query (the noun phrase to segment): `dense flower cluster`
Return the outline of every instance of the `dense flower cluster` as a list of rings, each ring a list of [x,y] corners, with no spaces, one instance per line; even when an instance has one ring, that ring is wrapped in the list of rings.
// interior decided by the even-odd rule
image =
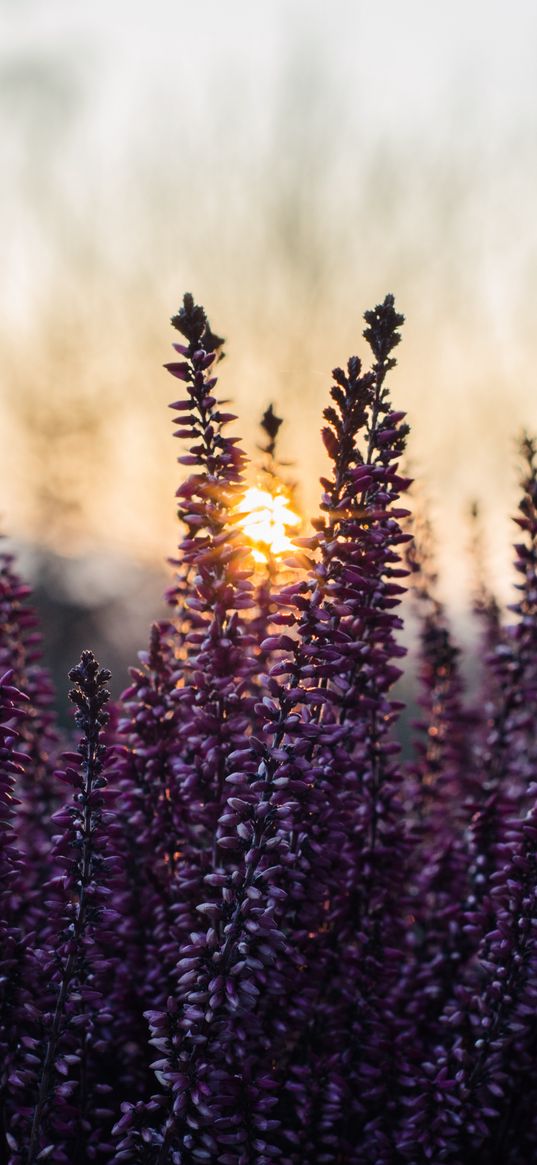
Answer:
[[[517,600],[503,619],[484,579],[476,588],[475,607],[482,624],[479,690],[468,695],[445,607],[438,596],[431,534],[426,519],[401,501],[411,483],[399,470],[408,430],[402,413],[392,407],[388,383],[403,322],[391,295],[364,317],[370,367],[355,356],[335,371],[322,431],[328,461],[318,516],[284,556],[272,550],[268,535],[256,557],[244,526],[246,455],[226,428],[235,418],[215,392],[223,341],[211,330],[204,310],[187,294],[172,324],[181,337],[168,369],[184,390],[172,406],[186,477],[177,492],[181,537],[166,620],[156,624],[120,701],[110,702],[107,673],[87,650],[70,673],[76,726],[74,740],[56,728],[34,614],[9,554],[0,554],[0,1160],[8,1165],[198,1165],[466,1165],[522,1165],[537,1158],[537,854],[535,701],[537,697],[537,445],[527,436],[520,447],[524,465],[516,547]],[[402,758],[398,735],[402,600],[408,586],[419,627],[420,710],[409,758]],[[276,450],[280,420],[271,407],[263,414],[262,486],[280,500],[286,488]]]

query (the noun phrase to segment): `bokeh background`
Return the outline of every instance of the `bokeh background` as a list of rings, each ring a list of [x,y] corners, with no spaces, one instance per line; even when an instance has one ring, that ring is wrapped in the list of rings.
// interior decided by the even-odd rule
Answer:
[[[2,258],[0,281],[0,503],[3,529],[15,541],[47,607],[48,636],[71,649],[93,620],[113,665],[135,640],[144,645],[146,615],[158,614],[164,561],[175,547],[174,495],[179,469],[165,405],[175,391],[161,364],[170,356],[169,318],[187,289],[206,305],[213,327],[229,339],[221,386],[235,400],[248,450],[255,453],[257,419],[270,401],[286,417],[282,452],[295,462],[305,507],[314,511],[323,464],[318,431],[333,366],[361,348],[361,313],[392,290],[408,321],[392,383],[394,400],[410,414],[410,467],[424,481],[437,529],[444,591],[460,622],[469,585],[467,506],[479,499],[488,547],[487,569],[502,598],[508,598],[517,474],[515,442],[523,425],[537,430],[535,306],[537,286],[537,7],[529,0],[363,2],[353,0],[153,0],[152,4],[122,0],[0,0],[0,115]]]

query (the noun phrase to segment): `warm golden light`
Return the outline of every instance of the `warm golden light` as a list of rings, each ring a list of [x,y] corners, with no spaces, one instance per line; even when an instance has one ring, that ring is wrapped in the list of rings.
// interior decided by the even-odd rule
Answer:
[[[300,525],[301,519],[290,507],[290,500],[283,491],[272,495],[267,489],[255,486],[247,490],[238,507],[238,512],[244,515],[238,523],[252,546],[252,555],[257,563],[267,563],[270,559],[293,551],[294,547],[287,533],[289,529]]]

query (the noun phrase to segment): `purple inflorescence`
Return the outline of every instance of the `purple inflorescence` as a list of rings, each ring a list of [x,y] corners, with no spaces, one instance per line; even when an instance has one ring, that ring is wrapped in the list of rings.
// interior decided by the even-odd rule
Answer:
[[[50,678],[41,661],[36,619],[9,554],[0,555],[0,1158],[7,1165],[198,1165],[467,1165],[525,1165],[537,1158],[537,947],[537,751],[534,708],[537,695],[537,444],[526,435],[520,444],[524,468],[515,552],[518,595],[504,620],[481,569],[474,606],[482,627],[475,694],[466,693],[462,658],[438,590],[429,522],[402,500],[411,483],[400,467],[408,431],[404,413],[393,408],[388,382],[403,321],[390,295],[364,318],[370,365],[355,356],[334,372],[321,432],[327,456],[319,515],[283,561],[267,547],[256,562],[240,522],[247,458],[227,426],[236,419],[216,393],[222,342],[190,294],[171,323],[181,336],[168,369],[184,390],[172,406],[186,476],[177,492],[181,536],[169,598],[169,618],[156,623],[119,702],[109,705],[108,673],[87,650],[70,675],[77,733],[65,735],[55,725]],[[418,716],[403,755],[400,731],[403,597],[408,585],[417,623]],[[269,406],[262,419],[267,490],[284,488],[275,451],[281,420]]]

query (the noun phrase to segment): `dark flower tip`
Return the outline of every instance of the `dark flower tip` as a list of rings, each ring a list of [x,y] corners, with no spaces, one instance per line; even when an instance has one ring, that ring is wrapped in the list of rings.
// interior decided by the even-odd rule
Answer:
[[[68,676],[73,683],[78,684],[85,694],[92,694],[95,689],[103,686],[111,677],[111,672],[105,668],[101,668],[97,660],[92,651],[88,650],[84,650],[81,654],[80,662],[69,671]]]
[[[261,422],[261,426],[267,434],[270,439],[275,439],[283,422],[283,419],[277,416],[273,409],[272,403],[270,404],[263,415]]]
[[[271,403],[263,414],[261,421],[261,428],[267,436],[268,442],[266,446],[260,446],[261,450],[270,456],[274,456],[279,430],[283,422],[283,418],[278,417],[274,411]]]
[[[382,304],[377,305],[374,309],[364,312],[364,319],[368,326],[362,333],[369,344],[378,362],[382,362],[387,359],[390,351],[399,344],[401,337],[397,329],[403,325],[405,319],[404,315],[395,310],[393,294],[387,294]]]
[[[194,299],[191,293],[185,293],[182,306],[177,313],[171,319],[172,326],[182,334],[189,342],[192,352],[201,347],[208,353],[218,352],[224,344],[224,340],[212,331],[204,309],[201,305],[195,304]]]

